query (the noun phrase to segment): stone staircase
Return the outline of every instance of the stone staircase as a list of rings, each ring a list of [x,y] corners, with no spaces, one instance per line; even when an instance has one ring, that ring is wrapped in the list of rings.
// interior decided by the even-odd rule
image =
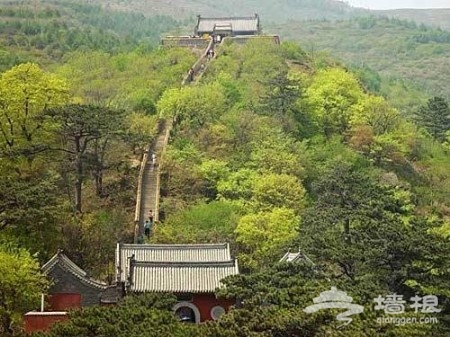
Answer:
[[[155,231],[158,224],[159,218],[160,176],[161,163],[163,162],[164,152],[167,145],[170,132],[172,125],[172,121],[160,121],[158,128],[158,136],[148,148],[143,157],[139,176],[135,220],[134,243],[142,242],[144,231],[144,221],[149,218],[150,210],[153,210],[154,222],[152,230]],[[202,55],[192,67],[195,73],[194,82],[188,81],[188,75],[182,80],[182,85],[194,84],[200,79],[204,72],[205,68],[200,65],[206,65],[206,52],[214,45],[211,38],[208,46],[205,50]],[[156,162],[154,167],[152,161],[152,154],[156,153]]]

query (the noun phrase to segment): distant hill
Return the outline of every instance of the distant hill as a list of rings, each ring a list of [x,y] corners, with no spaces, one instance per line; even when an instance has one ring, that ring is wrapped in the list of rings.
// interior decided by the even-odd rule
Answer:
[[[450,95],[450,70],[447,66],[450,62],[450,32],[429,28],[439,26],[444,29],[450,27],[450,9],[377,11],[354,8],[342,1],[326,0],[230,0],[220,2],[212,0],[33,0],[26,1],[0,0],[0,70],[31,57],[49,57],[57,61],[67,52],[80,47],[113,52],[136,47],[138,43],[151,47],[157,45],[161,36],[167,34],[192,34],[197,14],[211,16],[252,15],[256,12],[260,15],[263,31],[281,35],[282,40],[298,40],[307,51],[326,51],[333,57],[341,59],[346,65],[371,68],[388,78],[409,80],[424,93]]]
[[[106,8],[131,11],[139,11],[147,15],[153,15],[160,14],[169,15],[178,18],[185,18],[194,17],[199,14],[206,16],[229,16],[234,15],[239,16],[252,15],[257,12],[263,19],[263,23],[284,22],[291,20],[320,19],[324,18],[333,19],[342,19],[360,15],[367,14],[368,10],[353,8],[344,2],[331,0],[229,0],[225,1],[203,0],[169,0],[165,1],[157,0],[91,0],[88,2],[99,4]]]
[[[409,21],[372,16],[358,18],[342,21],[299,21],[271,26],[270,30],[281,35],[285,39],[298,40],[308,52],[327,51],[332,57],[336,57],[346,64],[372,68],[388,78],[401,78],[412,82],[430,95],[437,95],[450,96],[450,67],[450,32],[421,26]]]
[[[422,23],[434,27],[439,27],[443,29],[450,30],[450,1],[449,3],[449,9],[400,9],[396,10],[374,11],[373,10],[374,14],[386,16],[406,20],[412,20],[418,23]]]
[[[233,15],[242,16],[257,13],[261,16],[263,24],[282,23],[293,20],[297,21],[318,19],[337,20],[347,19],[352,17],[373,15],[393,17],[405,20],[411,20],[434,27],[440,27],[444,29],[450,29],[450,4],[448,9],[409,9],[387,10],[369,10],[349,6],[345,1],[329,0],[231,0],[224,1],[204,0],[169,0],[165,1],[157,0],[81,0],[80,3],[98,4],[106,8],[124,11],[137,11],[149,16],[158,15],[168,15],[178,19],[191,19],[200,14],[204,16],[229,16]]]
[[[146,48],[152,48],[159,45],[161,36],[176,29],[181,23],[170,16],[158,16],[146,17],[142,13],[107,10],[98,5],[66,0],[54,1],[10,1],[0,0],[0,71],[24,61],[36,61],[42,64],[48,63],[59,62],[66,53],[79,49],[101,51],[113,53],[135,49],[140,43]]]

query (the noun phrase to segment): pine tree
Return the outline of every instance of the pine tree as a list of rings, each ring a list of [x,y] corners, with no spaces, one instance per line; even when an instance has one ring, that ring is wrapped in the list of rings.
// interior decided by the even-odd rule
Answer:
[[[422,106],[418,111],[416,115],[416,120],[420,126],[424,127],[433,137],[435,139],[440,142],[444,141],[446,136],[446,132],[450,130],[450,109],[448,104],[444,98],[440,97],[434,97],[429,99],[426,105]]]

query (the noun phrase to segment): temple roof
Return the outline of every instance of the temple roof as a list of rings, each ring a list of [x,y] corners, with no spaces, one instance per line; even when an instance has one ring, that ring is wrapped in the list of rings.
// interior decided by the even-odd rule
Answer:
[[[305,254],[299,250],[298,252],[294,253],[293,253],[289,251],[278,261],[280,262],[306,262],[310,264],[314,265],[314,262]]]
[[[42,266],[41,270],[45,275],[49,275],[54,268],[59,267],[65,271],[72,274],[83,282],[89,285],[96,287],[100,289],[107,289],[107,284],[100,282],[89,277],[87,273],[79,267],[72,261],[60,250],[49,260],[49,261]]]
[[[118,244],[116,251],[116,263],[118,274],[118,281],[125,282],[131,291],[136,292],[152,291],[157,292],[212,292],[220,286],[220,280],[230,275],[238,274],[238,266],[236,261],[231,258],[229,243],[219,244],[171,244],[167,245],[159,244]]]
[[[198,33],[210,32],[214,32],[215,27],[230,27],[235,32],[257,32],[259,29],[259,18],[256,14],[252,17],[234,17],[212,18],[204,18],[198,15],[198,20],[196,29]]]
[[[136,262],[132,270],[131,275],[130,290],[134,292],[153,292],[198,293],[213,292],[221,286],[220,281],[226,277],[232,275],[239,274],[237,262],[234,260],[220,262]]]

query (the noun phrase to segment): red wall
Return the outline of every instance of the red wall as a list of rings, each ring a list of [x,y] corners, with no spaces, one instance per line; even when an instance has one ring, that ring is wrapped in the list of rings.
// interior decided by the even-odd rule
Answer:
[[[76,293],[56,293],[58,294],[48,295],[47,301],[49,304],[49,309],[47,310],[54,311],[66,311],[70,309],[77,308],[81,308],[81,295]]]
[[[234,300],[221,299],[217,299],[214,294],[194,294],[192,303],[196,305],[200,312],[200,321],[203,322],[203,321],[212,320],[210,313],[211,309],[215,306],[221,305],[227,312],[229,307],[235,304]]]
[[[53,323],[67,320],[68,318],[66,314],[48,315],[38,315],[35,314],[31,315],[25,315],[24,320],[25,318],[25,332],[28,334],[32,332],[40,331],[44,331],[48,330]]]

